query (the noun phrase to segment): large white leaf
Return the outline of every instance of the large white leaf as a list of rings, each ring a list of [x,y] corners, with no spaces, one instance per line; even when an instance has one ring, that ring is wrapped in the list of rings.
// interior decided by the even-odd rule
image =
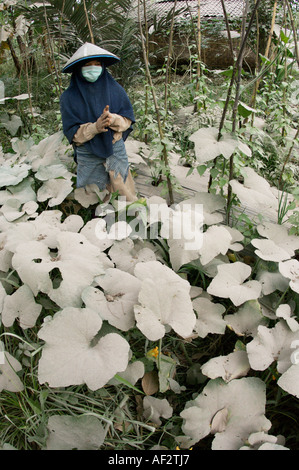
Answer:
[[[178,334],[183,337],[191,336],[196,320],[190,296],[190,285],[188,281],[184,280],[171,269],[157,261],[148,261],[150,262],[138,263],[135,268],[135,275],[141,282],[141,287],[138,299],[140,305],[136,305],[134,309],[137,326],[147,338],[154,341],[162,338],[170,327]]]
[[[0,187],[14,186],[18,184],[27,177],[30,169],[30,166],[26,164],[15,164],[14,166],[10,166],[6,164],[7,165],[1,165],[0,170]]]
[[[138,296],[140,289],[141,283],[139,279],[132,275],[116,268],[109,268],[104,276],[98,276],[95,280],[95,286],[90,286],[84,289],[82,296],[85,306],[91,308],[97,312],[103,320],[107,320],[112,325],[121,330],[126,331],[133,327],[135,323],[134,309],[134,305],[138,303]],[[104,291],[99,290],[96,286],[100,286]]]
[[[276,290],[283,292],[287,289],[288,285],[288,280],[284,277],[283,277],[281,273],[277,272],[262,271],[262,270],[257,273],[257,275],[256,279],[261,283],[262,287],[262,292],[265,296],[266,295],[270,294]]]
[[[99,204],[99,202],[104,200],[105,196],[109,193],[105,190],[101,192],[97,184],[89,184],[84,187],[80,187],[75,189],[74,192],[74,198],[79,202],[81,206],[86,208],[90,206],[90,205]]]
[[[250,365],[248,359],[246,351],[237,350],[231,353],[226,356],[222,356],[216,357],[211,359],[203,365],[201,369],[203,374],[212,379],[219,377],[221,377],[226,383],[234,379],[246,376],[250,369]]]
[[[267,431],[271,426],[270,421],[264,416],[266,400],[266,387],[264,382],[257,378],[243,378],[233,380],[226,384],[222,379],[210,380],[202,392],[195,400],[186,403],[185,409],[180,414],[184,421],[182,428],[186,438],[180,438],[181,443],[185,448],[195,444],[213,431],[216,434],[212,444],[212,450],[237,450],[246,442],[249,435],[254,432],[263,431]],[[216,426],[215,418],[221,411],[221,425],[219,430],[220,421],[217,418],[218,426]]]
[[[22,125],[22,121],[20,117],[16,115],[12,115],[11,117],[7,114],[5,113],[0,116],[0,127],[4,127],[5,128],[9,131],[12,136],[15,136],[18,130]]]
[[[31,241],[38,241],[53,249],[57,248],[57,237],[60,231],[72,231],[77,232],[83,224],[83,219],[79,216],[74,214],[69,216],[61,223],[62,212],[57,210],[51,210],[49,211],[44,211],[34,220],[23,222],[18,222],[8,228],[7,233],[7,238],[5,246],[8,249],[12,252],[15,252],[17,247],[19,244]]]
[[[153,248],[145,242],[137,241],[136,242],[129,238],[123,240],[115,242],[109,251],[109,256],[115,264],[116,267],[133,275],[136,264],[140,262],[146,262],[156,260],[156,255]]]
[[[172,416],[173,410],[166,398],[162,399],[157,398],[150,396],[146,396],[143,400],[143,408],[144,410],[143,415],[145,419],[156,424],[159,427],[162,423],[160,417],[168,419]]]
[[[243,169],[244,175],[244,184],[242,184],[236,180],[231,180],[229,184],[231,185],[233,193],[237,195],[241,203],[245,207],[249,207],[259,213],[269,215],[277,214],[278,202],[272,191],[269,183],[265,179],[260,176],[250,167],[246,167]]]
[[[41,166],[35,174],[35,178],[36,178],[41,181],[47,181],[51,179],[61,178],[66,179],[71,179],[73,175],[73,174],[69,172],[65,165],[61,163],[62,164],[53,164],[45,166]]]
[[[37,319],[41,313],[42,305],[36,303],[33,294],[31,290],[27,285],[23,285],[16,290],[12,295],[7,295],[4,299],[2,314],[2,318],[3,324],[7,327],[11,327],[17,318],[22,329],[32,328],[35,324]]]
[[[61,161],[59,157],[59,154],[63,137],[63,133],[64,132],[60,131],[42,140],[36,145],[32,146],[26,155],[26,162],[29,162],[32,167],[32,171],[37,171],[41,166],[45,166],[55,164],[61,164]],[[65,148],[62,151],[63,154],[65,152]]]
[[[12,264],[17,271],[23,282],[29,286],[35,295],[40,291],[48,294],[51,299],[61,307],[72,306],[80,307],[82,304],[81,294],[84,288],[90,285],[96,276],[104,273],[102,258],[102,253],[82,235],[77,233],[60,231],[57,235],[57,253],[52,255],[47,245],[36,241],[31,241],[19,244],[12,259]],[[62,278],[59,286],[53,286],[50,273],[54,268],[58,268]]]
[[[5,390],[12,392],[19,392],[23,390],[24,386],[20,378],[17,374],[17,372],[21,371],[22,367],[18,360],[13,357],[9,352],[4,350],[4,345],[0,340],[0,391]]]
[[[283,225],[268,222],[264,222],[264,223],[257,226],[257,229],[260,235],[268,239],[273,241],[276,245],[286,251],[289,255],[290,258],[295,255],[295,251],[299,249],[299,237],[294,235],[290,235],[288,228]]]
[[[299,332],[298,330],[294,332],[288,327],[286,321],[281,320],[272,328],[268,328],[262,325],[258,327],[258,332],[256,336],[246,347],[250,364],[254,370],[264,370],[270,366],[275,361],[277,361],[277,369],[279,373],[284,373],[292,364],[292,345],[297,341],[299,342]]]
[[[42,354],[38,368],[38,377],[41,384],[48,383],[50,387],[64,387],[85,384],[92,390],[96,390],[102,387],[117,373],[125,370],[128,364],[129,345],[126,340],[116,333],[109,333],[99,339],[96,337],[102,326],[102,321],[98,314],[90,309],[83,309],[68,307],[56,313],[52,319],[44,323],[38,334],[39,338],[45,341]]]
[[[47,427],[48,433],[46,444],[46,450],[98,450],[103,443],[106,435],[106,433],[99,419],[94,416],[83,415],[79,416],[57,415],[53,415],[49,418]]]
[[[282,275],[287,278],[290,279],[289,285],[292,290],[298,293],[299,293],[299,261],[295,259],[291,259],[291,260],[284,261],[279,263],[279,270]]]
[[[244,282],[251,274],[251,268],[244,263],[238,262],[230,264],[223,264],[218,266],[218,272],[208,287],[207,292],[218,297],[230,298],[235,305],[238,306],[249,300],[256,299],[260,296],[261,290],[261,284],[255,280]]]
[[[217,255],[221,254],[225,255],[230,247],[232,241],[232,237],[229,231],[223,226],[214,225],[209,227],[203,235],[203,242],[202,246],[199,251],[200,255],[200,260],[203,265],[207,264],[214,259]]]
[[[213,302],[207,298],[202,297],[198,297],[192,301],[193,307],[198,317],[196,321],[195,330],[201,338],[205,338],[209,333],[218,334],[224,334],[226,327],[226,323],[223,319],[223,313],[225,312],[225,308],[223,305],[219,304]]]
[[[237,334],[243,336],[255,336],[259,325],[268,325],[269,320],[262,315],[262,310],[260,305],[257,300],[251,300],[246,302],[233,314],[229,314],[223,317],[229,328],[231,328]]]
[[[38,189],[37,194],[37,199],[39,202],[43,202],[49,199],[48,203],[49,207],[57,206],[62,203],[67,196],[73,191],[72,182],[70,179],[50,179],[45,181],[42,186]]]
[[[299,398],[299,363],[295,364],[293,364],[289,369],[284,372],[278,380],[277,383],[282,389],[288,393],[293,395]]]
[[[34,181],[32,177],[27,177],[18,184],[14,186],[9,186],[4,190],[0,192],[0,204],[2,205],[9,199],[14,198],[19,200],[23,204],[30,201],[36,201],[36,194],[33,188]]]
[[[196,206],[201,206],[205,225],[210,225],[219,223],[223,221],[223,217],[220,212],[225,206],[225,198],[219,194],[215,194],[206,192],[198,192],[191,198],[185,199],[177,205],[183,208],[196,208]]]
[[[238,146],[239,142],[232,134],[224,134],[218,142],[218,129],[211,127],[209,128],[202,128],[197,131],[189,137],[190,141],[195,143],[195,150],[196,158],[199,163],[204,163],[208,161],[212,160],[221,155],[225,158],[228,159],[233,153]]]
[[[264,239],[251,239],[251,244],[256,248],[255,252],[257,256],[264,260],[269,261],[278,262],[289,259],[290,257],[289,253],[284,249],[275,244],[272,240]]]

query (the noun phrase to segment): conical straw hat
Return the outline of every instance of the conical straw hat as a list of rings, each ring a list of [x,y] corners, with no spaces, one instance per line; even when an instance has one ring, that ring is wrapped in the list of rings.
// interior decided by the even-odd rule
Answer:
[[[74,68],[82,61],[86,61],[88,59],[95,59],[99,58],[104,64],[108,66],[113,64],[120,60],[117,56],[102,48],[91,43],[87,42],[81,46],[66,63],[62,71],[62,72],[66,73],[73,72]]]

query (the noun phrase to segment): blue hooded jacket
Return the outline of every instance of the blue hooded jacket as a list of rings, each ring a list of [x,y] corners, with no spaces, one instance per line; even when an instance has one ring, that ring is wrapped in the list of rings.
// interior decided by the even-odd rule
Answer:
[[[103,71],[100,77],[94,82],[88,82],[83,76],[81,72],[81,66],[76,68],[72,74],[70,85],[62,94],[60,98],[60,108],[62,117],[63,131],[69,142],[72,143],[73,138],[82,123],[95,122],[101,115],[108,104],[110,112],[128,118],[134,125],[135,121],[132,105],[127,94],[123,88],[111,75],[103,64]],[[108,132],[100,133],[84,144],[91,153],[101,158],[107,158],[113,154],[113,132],[110,128]],[[122,134],[125,141],[133,129],[131,124],[129,129]]]

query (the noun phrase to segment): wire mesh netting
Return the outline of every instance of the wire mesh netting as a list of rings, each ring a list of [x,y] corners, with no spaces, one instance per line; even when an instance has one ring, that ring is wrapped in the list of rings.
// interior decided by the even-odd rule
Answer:
[[[200,14],[201,18],[222,17],[224,16],[222,3],[221,0],[200,0]],[[245,0],[224,0],[225,8],[228,16],[232,18],[239,17],[243,15]],[[196,15],[198,14],[198,8],[199,4],[198,0],[177,0],[177,10],[183,10],[181,14],[185,16],[189,14]],[[159,0],[149,3],[154,6],[156,14],[160,16],[167,15],[174,6],[174,0]]]

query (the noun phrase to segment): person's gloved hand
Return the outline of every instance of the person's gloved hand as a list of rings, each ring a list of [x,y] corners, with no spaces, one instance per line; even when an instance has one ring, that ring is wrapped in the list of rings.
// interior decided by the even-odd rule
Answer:
[[[104,110],[101,116],[97,119],[96,124],[96,128],[98,132],[98,133],[107,132],[109,127],[112,123],[112,116],[110,112],[109,111],[109,105],[107,105]]]

